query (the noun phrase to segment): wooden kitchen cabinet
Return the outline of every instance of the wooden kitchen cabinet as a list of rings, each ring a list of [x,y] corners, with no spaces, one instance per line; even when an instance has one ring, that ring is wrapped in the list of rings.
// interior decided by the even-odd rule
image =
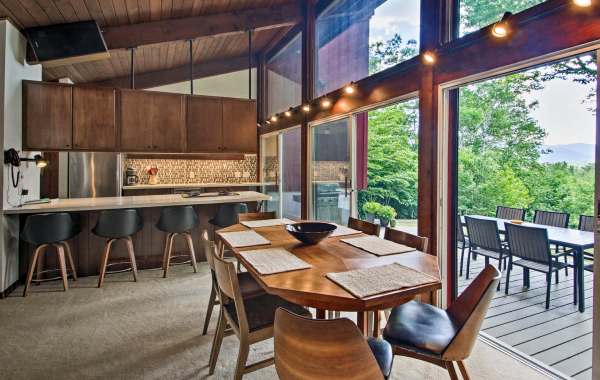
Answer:
[[[257,122],[256,101],[228,98],[223,98],[223,151],[227,152],[244,153],[256,153],[258,149],[257,132]]]
[[[35,82],[23,81],[23,149],[28,150],[57,150],[72,149],[72,86],[55,83]]]
[[[222,126],[223,120],[223,98],[200,96],[188,96],[187,144],[188,152],[201,153],[219,153],[223,151],[223,130]]]
[[[113,151],[117,149],[116,101],[116,91],[112,89],[77,87],[73,87],[73,149],[79,149],[101,151]]]
[[[121,151],[130,152],[186,152],[186,116],[185,98],[183,95],[145,91],[121,90]]]

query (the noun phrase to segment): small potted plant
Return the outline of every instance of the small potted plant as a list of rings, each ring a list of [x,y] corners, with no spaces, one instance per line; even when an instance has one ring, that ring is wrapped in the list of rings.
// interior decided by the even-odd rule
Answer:
[[[365,215],[367,221],[372,222],[373,222],[376,215],[377,215],[378,211],[382,206],[380,203],[372,201],[368,201],[370,202],[366,202],[363,206],[363,211]]]
[[[390,206],[381,206],[378,210],[376,214],[380,221],[381,226],[383,227],[387,227],[390,222],[390,221],[394,220],[396,216],[396,212],[394,208]]]

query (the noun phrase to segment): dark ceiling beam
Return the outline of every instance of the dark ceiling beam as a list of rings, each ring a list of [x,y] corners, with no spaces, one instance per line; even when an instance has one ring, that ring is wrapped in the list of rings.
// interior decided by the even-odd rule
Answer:
[[[142,72],[135,75],[135,85],[136,89],[145,89],[170,84],[188,81],[190,78],[190,73],[189,65],[184,65],[173,68],[148,72]],[[193,70],[195,79],[228,73],[241,70],[248,69],[248,55],[241,56],[203,62],[194,64]],[[118,88],[129,88],[131,81],[130,76],[123,76],[102,81],[92,82],[86,84],[97,86],[102,86]],[[252,67],[256,67],[256,59],[253,58]]]
[[[303,19],[299,1],[275,7],[257,8],[247,10],[184,18],[150,22],[128,25],[109,27],[103,28],[103,34],[109,49],[122,49],[179,40],[187,40],[205,36],[245,32],[250,29],[258,30],[263,29],[276,28],[298,24]]]

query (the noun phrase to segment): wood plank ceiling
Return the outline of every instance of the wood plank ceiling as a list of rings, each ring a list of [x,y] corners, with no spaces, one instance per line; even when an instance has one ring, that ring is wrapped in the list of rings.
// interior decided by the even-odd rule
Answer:
[[[19,28],[57,24],[95,19],[101,27],[129,25],[141,23],[248,10],[255,8],[274,7],[293,2],[289,0],[0,0],[0,18],[8,18]],[[110,50],[111,58],[104,60],[44,69],[44,80],[53,80],[69,76],[75,83],[86,83],[104,81],[128,76],[130,71],[130,53],[127,49]],[[179,68],[189,63],[189,46],[187,41],[173,41],[171,42],[140,46],[136,51],[136,74]],[[231,33],[197,38],[193,42],[194,65],[247,55],[248,38],[246,33]],[[261,29],[254,32],[253,43],[253,52],[260,51],[284,34],[291,26],[275,28]]]

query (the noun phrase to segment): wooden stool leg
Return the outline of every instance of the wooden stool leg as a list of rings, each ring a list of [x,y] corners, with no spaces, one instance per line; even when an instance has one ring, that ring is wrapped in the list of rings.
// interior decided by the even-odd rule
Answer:
[[[214,372],[218,358],[227,323],[224,314],[223,316],[222,306],[221,306],[217,328],[216,332],[214,336],[209,359],[209,375],[215,374]]]
[[[63,245],[61,244],[54,244],[55,248],[56,248],[59,261],[61,276],[62,278],[64,291],[68,291],[68,276],[66,266],[65,254]]]
[[[36,273],[35,272],[37,282],[36,285],[40,285],[42,283],[40,282],[42,279],[42,273],[44,269],[44,257],[42,254],[36,261],[35,269]]]
[[[163,256],[162,265],[163,271],[165,270],[166,266],[166,262],[168,249],[169,241],[171,235],[170,233],[166,235],[165,242],[163,250]]]
[[[76,270],[69,243],[65,241],[61,243],[63,246],[72,272],[72,276],[74,281],[77,281],[77,275]]]
[[[210,321],[214,307],[216,304],[216,293],[214,283],[211,287],[211,291],[210,294],[207,308],[205,318],[202,334],[202,335],[206,335],[210,322]]]
[[[100,266],[100,271],[98,284],[98,288],[101,288],[103,284],[106,272],[111,245],[113,244],[114,240],[115,239],[109,239],[106,243],[104,249],[101,259]]]
[[[249,345],[248,338],[242,334],[239,343],[239,349],[236,367],[234,375],[234,380],[241,380],[246,368],[246,364],[249,352]]]
[[[137,282],[138,276],[136,260],[134,250],[134,248],[131,237],[127,237],[126,240],[125,238],[128,252],[134,280],[134,282]]]
[[[448,361],[444,363],[448,372],[451,380],[458,380],[458,377],[455,369],[454,364],[452,361]]]
[[[34,272],[36,269],[40,254],[46,249],[47,245],[44,244],[37,247],[31,257],[25,286],[23,293],[23,297],[27,296],[30,287]]]
[[[165,253],[165,264],[163,274],[163,278],[166,278],[168,273],[172,251],[173,243],[176,234],[169,234],[167,238],[168,240],[168,245],[167,250]]]
[[[457,363],[460,371],[463,378],[463,380],[470,380],[470,377],[467,370],[465,365],[463,361],[458,361]]]
[[[191,262],[192,268],[193,266],[194,273],[197,273],[197,266],[195,252],[192,237],[190,233],[185,233],[184,235],[187,241],[189,249]]]

